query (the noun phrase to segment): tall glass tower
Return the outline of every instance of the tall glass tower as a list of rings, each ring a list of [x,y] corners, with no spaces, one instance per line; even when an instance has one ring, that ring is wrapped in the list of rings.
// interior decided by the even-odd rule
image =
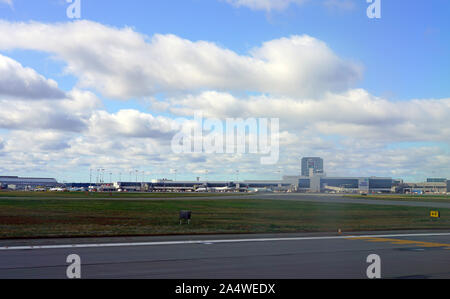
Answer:
[[[324,172],[324,163],[322,158],[316,157],[306,157],[302,159],[302,166],[301,175],[307,177],[311,176],[310,175],[310,169],[312,169],[313,173],[316,174],[323,174]]]

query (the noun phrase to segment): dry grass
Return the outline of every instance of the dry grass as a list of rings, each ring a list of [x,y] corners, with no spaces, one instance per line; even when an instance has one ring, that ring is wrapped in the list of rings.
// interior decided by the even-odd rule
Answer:
[[[430,209],[417,207],[378,206],[355,204],[310,203],[290,201],[249,199],[237,200],[227,198],[218,200],[180,200],[166,201],[162,200],[150,201],[91,200],[23,199],[0,199],[0,238],[74,237],[81,236],[165,235],[178,234],[254,233],[309,232],[336,232],[339,228],[348,231],[411,229],[423,229],[450,228],[450,210],[441,210],[442,218],[438,220],[431,220],[429,216]],[[193,220],[191,225],[179,225],[178,218],[179,210],[192,210]]]

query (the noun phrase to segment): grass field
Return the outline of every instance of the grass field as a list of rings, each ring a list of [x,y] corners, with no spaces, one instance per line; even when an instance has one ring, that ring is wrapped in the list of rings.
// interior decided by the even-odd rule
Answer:
[[[400,195],[390,194],[387,194],[383,195],[370,195],[366,196],[356,195],[348,195],[344,197],[363,199],[380,200],[401,201],[425,202],[443,202],[450,203],[450,196],[446,195]]]
[[[80,192],[12,192],[0,192],[0,198],[10,197],[17,198],[87,198],[97,199],[120,198],[167,198],[190,197],[201,197],[224,196],[229,196],[236,195],[236,193],[155,193],[118,193],[114,193]],[[250,195],[252,194],[246,193],[239,193],[239,195]]]
[[[216,200],[174,200],[170,201],[158,200],[153,201],[115,200],[84,200],[40,198],[28,199],[10,199],[0,198],[0,238],[74,237],[89,236],[120,236],[190,234],[247,233],[314,232],[336,232],[339,228],[346,232],[351,231],[450,228],[450,210],[441,210],[442,217],[438,220],[430,220],[428,208],[413,207],[379,206],[356,204],[311,203],[291,201],[271,200],[262,200],[251,198],[238,200],[225,198]],[[194,219],[190,225],[179,225],[178,216],[180,210],[192,210]]]

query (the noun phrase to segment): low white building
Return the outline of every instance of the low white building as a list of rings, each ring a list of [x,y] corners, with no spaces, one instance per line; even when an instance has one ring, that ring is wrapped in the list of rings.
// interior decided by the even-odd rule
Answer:
[[[39,187],[43,187],[47,188],[56,187],[58,184],[57,180],[53,178],[31,178],[27,177],[9,176],[0,176],[0,183],[3,188],[7,188],[17,190],[22,190],[33,189]]]

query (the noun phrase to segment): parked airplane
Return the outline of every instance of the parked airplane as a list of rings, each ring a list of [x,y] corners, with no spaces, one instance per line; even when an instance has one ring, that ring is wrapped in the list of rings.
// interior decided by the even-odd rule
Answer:
[[[266,188],[248,188],[248,192],[251,193],[272,193],[273,191],[272,189]]]
[[[224,187],[201,187],[196,189],[195,192],[230,192],[235,191],[235,188],[230,187],[226,186]]]
[[[214,187],[209,189],[211,189],[215,192],[230,192],[235,191],[235,188],[230,187],[226,186],[227,187]]]
[[[83,192],[87,190],[85,188],[81,188],[73,187],[74,188],[70,188],[69,191],[72,192]]]
[[[53,192],[64,192],[67,190],[64,188],[56,187],[58,188],[52,188],[48,191]]]

